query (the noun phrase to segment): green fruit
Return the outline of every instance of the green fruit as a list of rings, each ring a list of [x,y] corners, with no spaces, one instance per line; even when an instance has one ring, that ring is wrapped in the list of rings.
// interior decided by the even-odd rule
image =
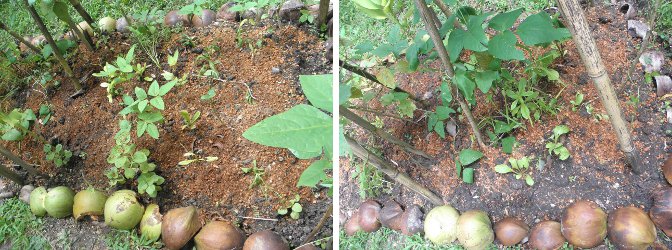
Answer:
[[[109,17],[104,17],[100,19],[98,23],[100,30],[106,32],[114,32],[116,28],[116,20],[113,19]]]
[[[462,214],[457,221],[457,226],[458,230],[457,237],[460,243],[468,250],[482,250],[491,245],[494,240],[494,234],[490,220],[485,212],[477,210],[471,210]]]
[[[162,218],[163,217],[161,213],[158,205],[154,204],[149,204],[147,207],[140,223],[140,231],[143,236],[147,239],[153,242],[159,239],[161,234]]]
[[[74,196],[75,194],[73,190],[68,187],[63,186],[59,186],[49,190],[44,200],[44,207],[49,215],[55,218],[63,218],[71,215],[73,211]]]
[[[80,191],[76,194],[74,198],[73,211],[73,215],[76,220],[80,220],[88,216],[93,220],[99,220],[103,216],[104,212],[104,208],[107,198],[107,196],[102,192],[91,188]]]
[[[429,212],[425,217],[424,226],[425,237],[434,243],[439,245],[452,243],[457,237],[457,223],[459,216],[459,212],[450,205],[445,205],[436,207]]]
[[[143,216],[144,208],[137,199],[137,194],[130,190],[119,190],[112,194],[107,200],[105,204],[104,215],[105,213],[105,223],[112,228],[124,230],[129,230],[135,227],[139,223]]]
[[[47,191],[44,187],[36,187],[30,194],[30,204],[31,212],[35,215],[39,217],[43,217],[46,213],[46,209],[44,207],[44,201],[46,197]]]

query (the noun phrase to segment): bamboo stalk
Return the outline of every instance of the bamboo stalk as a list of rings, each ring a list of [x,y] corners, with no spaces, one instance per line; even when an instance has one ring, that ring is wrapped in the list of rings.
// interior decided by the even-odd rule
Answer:
[[[593,38],[582,10],[577,0],[558,0],[558,4],[563,16],[567,21],[568,27],[573,36],[573,39],[584,64],[587,72],[593,81],[597,89],[603,105],[608,114],[613,128],[619,141],[620,147],[626,157],[626,160],[635,174],[640,174],[642,171],[638,152],[632,143],[629,126],[623,117],[618,99],[602,60],[595,42]]]
[[[434,205],[443,205],[444,203],[440,197],[425,187],[413,180],[406,174],[398,170],[389,162],[374,154],[363,147],[352,138],[346,135],[345,137],[352,151],[356,156],[372,165],[392,179],[402,185],[414,192],[424,197]]]
[[[399,139],[395,137],[391,134],[383,130],[376,127],[361,117],[351,111],[345,107],[339,106],[339,110],[340,114],[349,120],[353,122],[364,129],[371,132],[388,141],[399,146],[406,151],[410,153],[418,155],[424,157],[428,159],[434,159],[424,152],[415,148],[410,144]]]
[[[8,29],[4,23],[0,21],[0,29],[2,29],[9,33],[9,34],[20,42],[22,43],[32,50],[37,54],[40,54],[41,52],[38,48],[30,43],[31,42],[26,40],[18,34]]]
[[[351,72],[383,86],[387,87],[380,82],[376,76],[366,71],[366,70],[350,64],[342,60],[339,60],[339,66]],[[409,98],[424,107],[429,106],[426,102],[417,98],[416,96],[409,92],[396,86],[393,90],[396,92],[400,92],[408,94]]]
[[[83,41],[86,46],[90,51],[94,51],[93,43],[90,37],[84,35],[84,33],[88,33],[82,28],[81,30],[78,26],[72,19],[72,18],[68,12],[68,8],[66,4],[58,2],[54,6],[54,12],[58,18],[65,22],[68,26],[75,34],[81,41]]]
[[[94,27],[92,25],[94,22],[90,15],[88,13],[82,6],[78,0],[69,0],[70,3],[84,20],[88,23],[90,27]]]
[[[44,23],[34,8],[34,7],[29,4],[28,0],[24,0],[24,5],[28,10],[30,14],[35,21],[42,34],[44,35],[49,45],[52,49],[52,52],[65,71],[66,75],[72,80],[76,91],[81,93],[82,88],[81,84],[74,77],[74,73],[61,53],[52,37],[49,32]]]
[[[21,167],[29,173],[33,175],[41,175],[32,165],[26,162],[18,156],[17,156],[3,146],[0,145],[0,155],[2,155],[9,159],[13,162]]]
[[[24,181],[24,179],[19,175],[15,172],[3,165],[0,165],[0,176],[2,176],[13,181],[14,182],[19,185],[23,185]]]
[[[414,0],[416,5],[420,11],[420,13],[426,28],[433,42],[441,60],[444,66],[444,70],[449,78],[452,79],[454,75],[453,66],[449,59],[447,51],[443,44],[443,40],[440,36],[438,29],[433,25],[432,16],[433,11],[428,8],[424,0]],[[459,91],[454,91],[457,93],[455,98],[458,102],[462,110],[466,117],[479,146],[484,151],[487,147],[483,140],[479,129],[468,106],[459,93]],[[454,84],[449,84],[455,88]]]
[[[329,0],[320,0],[317,19],[315,24],[319,31],[320,28],[321,30],[322,25],[326,25],[329,9]]]

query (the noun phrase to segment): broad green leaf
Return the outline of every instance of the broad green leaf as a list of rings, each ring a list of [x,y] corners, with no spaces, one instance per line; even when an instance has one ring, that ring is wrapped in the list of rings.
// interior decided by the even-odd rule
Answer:
[[[555,28],[549,15],[544,10],[534,15],[528,16],[518,27],[516,31],[523,43],[530,46],[539,44],[548,43],[558,40],[561,40],[572,36],[566,28]]]
[[[419,65],[419,61],[418,57],[419,49],[418,45],[414,43],[413,45],[409,46],[406,52],[406,58],[409,64],[408,68],[412,71],[416,71]]]
[[[299,203],[294,203],[291,208],[293,212],[297,212],[298,213],[302,212],[303,208],[302,207]]]
[[[443,105],[449,105],[452,100],[452,94],[447,82],[443,81],[441,85],[440,84],[441,98]]]
[[[476,72],[475,75],[476,84],[481,91],[483,93],[487,93],[492,86],[493,81],[499,79],[499,73],[496,71],[486,71],[482,72]]]
[[[506,154],[511,154],[513,150],[514,144],[515,146],[516,141],[514,136],[508,136],[510,137],[503,138],[502,141],[502,148],[503,152],[508,153]]]
[[[451,108],[446,106],[438,106],[437,105],[436,110],[437,119],[442,121],[448,118],[449,118],[450,114],[456,113],[454,112],[456,111]]]
[[[288,150],[295,156],[300,159],[311,159],[320,156],[322,153],[322,149],[321,149],[317,151],[301,151],[290,148]]]
[[[172,67],[176,65],[179,55],[179,51],[177,50],[176,49],[174,53],[171,57],[169,54],[168,59],[168,63],[170,67]]]
[[[133,90],[135,90],[135,94],[138,100],[142,100],[147,98],[147,94],[146,93],[142,88],[137,87]],[[127,101],[125,100],[124,100],[125,102]]]
[[[150,100],[151,105],[160,110],[164,110],[165,106],[164,105],[163,99],[159,96],[157,97],[155,97]]]
[[[558,148],[555,151],[558,156],[559,154],[559,159],[561,160],[565,160],[569,158],[570,156],[570,154],[567,148],[563,146]]]
[[[399,100],[399,104],[397,105],[397,109],[398,113],[404,116],[411,118],[413,118],[413,113],[416,109],[417,108],[414,102],[408,98],[403,99]]]
[[[142,136],[145,132],[147,128],[147,125],[148,123],[144,121],[138,121],[137,124],[136,136],[138,137]]]
[[[159,133],[158,128],[155,124],[151,123],[148,123],[147,126],[147,132],[152,138],[157,139],[159,138]]]
[[[216,94],[215,89],[214,87],[211,87],[206,94],[203,95],[199,98],[202,100],[209,100],[213,98]]]
[[[136,45],[135,44],[131,46],[131,47],[127,53],[125,57],[125,61],[129,63],[131,63],[134,59],[134,51],[136,47]]]
[[[507,30],[493,37],[489,42],[489,52],[495,57],[504,60],[525,60],[525,57],[522,51],[518,50],[516,47],[517,39],[514,34],[510,31]]]
[[[332,143],[332,118],[315,107],[303,104],[300,104],[282,113],[267,118],[248,129],[243,133],[243,137],[251,141],[268,146],[287,148],[305,152],[314,152],[319,150],[326,145]]]
[[[346,138],[345,140],[343,125],[340,125],[339,128],[339,156],[344,156],[350,153],[350,149],[349,144],[348,145]]]
[[[469,165],[475,162],[484,156],[483,155],[482,153],[478,151],[470,149],[463,149],[459,154],[459,159],[461,164],[465,166]]]
[[[154,96],[158,96],[160,92],[160,88],[158,83],[157,81],[153,81],[150,86],[147,92],[149,95]]]
[[[143,163],[147,161],[147,157],[144,153],[140,152],[135,152],[133,155],[133,162],[138,163]]]
[[[451,32],[448,38],[447,51],[448,49],[449,55],[449,56],[452,62],[456,62],[459,58],[461,52],[464,47],[464,36],[466,32],[462,30],[458,29]]]
[[[138,108],[140,112],[143,112],[146,108],[149,102],[148,100],[143,100],[138,103]]]
[[[299,76],[299,80],[303,91],[306,96],[312,105],[316,107],[331,113],[332,111],[333,98],[332,95],[332,83],[333,79],[331,74],[326,74],[324,75],[303,75]]]
[[[161,113],[161,112],[156,111],[158,112],[145,112],[138,114],[138,118],[143,121],[151,123],[157,122],[163,120],[163,117]]]
[[[456,71],[455,73],[454,80],[457,85],[458,89],[462,92],[463,95],[466,100],[473,104],[475,102],[474,95],[474,91],[476,87],[476,85],[472,80],[467,77],[464,71]]]
[[[329,177],[325,174],[325,170],[331,168],[331,162],[325,159],[320,159],[322,160],[315,161],[307,168],[303,171],[297,183],[298,187],[304,186],[309,187],[315,187],[320,181],[324,180]]]
[[[376,75],[377,80],[385,86],[393,90],[396,86],[394,72],[388,68],[381,68]]]
[[[434,131],[443,139],[445,139],[445,126],[443,121],[437,121],[434,127]]]
[[[504,174],[513,172],[513,169],[507,165],[505,164],[495,165],[495,171],[498,173]]]
[[[163,96],[167,94],[175,85],[177,81],[170,81],[160,87],[158,93],[159,96]]]
[[[352,87],[346,84],[340,84],[339,87],[339,105],[341,105],[348,101],[349,99],[352,95]]]
[[[463,178],[462,178],[464,182],[468,184],[472,184],[474,180],[474,169],[472,168],[465,168],[463,171]]]
[[[18,130],[13,128],[3,134],[2,136],[2,140],[11,141],[19,141],[23,139],[23,134]]]
[[[504,31],[512,27],[512,26],[523,11],[523,10],[524,9],[520,8],[515,10],[504,13],[501,13],[495,16],[490,20],[488,25],[489,27],[499,31]]]
[[[553,130],[554,135],[556,138],[564,134],[569,133],[570,130],[568,126],[566,125],[557,125]]]
[[[525,180],[527,185],[532,186],[534,185],[534,181],[532,177],[531,175],[530,177],[529,173],[527,176],[526,174]]]

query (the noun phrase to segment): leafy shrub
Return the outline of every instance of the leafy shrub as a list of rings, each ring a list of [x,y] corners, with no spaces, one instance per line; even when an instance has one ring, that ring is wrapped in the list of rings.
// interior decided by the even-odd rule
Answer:
[[[53,162],[56,167],[60,167],[66,165],[69,161],[72,156],[72,152],[63,148],[62,144],[58,144],[55,146],[50,145],[52,144],[45,144],[43,148],[43,150],[46,154],[46,160],[51,161]]]
[[[119,84],[126,82],[135,77],[140,78],[146,69],[146,65],[137,64],[133,66],[134,58],[135,45],[133,45],[124,57],[117,57],[117,58],[114,64],[106,63],[102,71],[92,75],[94,76],[103,78],[110,82],[105,82],[101,83],[101,87],[107,88],[108,97],[109,103],[113,102],[112,98],[117,94],[115,87]]]
[[[2,140],[11,141],[19,141],[23,140],[26,135],[29,131],[30,126],[35,122],[36,118],[35,114],[31,109],[27,109],[22,112],[18,109],[14,109],[9,114],[0,112],[0,133],[2,133]]]
[[[135,87],[135,99],[128,95],[124,95],[123,102],[126,107],[120,112],[120,115],[124,115],[133,113],[138,116],[136,133],[137,137],[141,137],[145,132],[155,139],[159,139],[159,133],[157,123],[164,120],[161,110],[165,110],[165,105],[162,97],[168,93],[174,86],[177,82],[176,79],[160,86],[157,81],[153,81],[147,91],[139,87]]]
[[[530,159],[528,157],[524,157],[520,159],[510,158],[509,160],[510,166],[506,164],[500,164],[494,167],[496,172],[502,174],[513,173],[516,179],[524,179],[527,185],[532,186],[534,185],[534,181],[532,175],[528,172],[529,168]]]

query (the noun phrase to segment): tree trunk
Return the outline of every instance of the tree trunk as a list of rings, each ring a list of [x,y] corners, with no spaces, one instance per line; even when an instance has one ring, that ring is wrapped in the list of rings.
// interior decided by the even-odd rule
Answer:
[[[42,20],[34,8],[34,7],[29,4],[28,0],[23,0],[24,4],[27,9],[32,17],[35,21],[42,34],[44,35],[49,45],[52,49],[52,52],[55,56],[65,71],[66,75],[72,80],[76,91],[79,92],[82,90],[81,84],[78,81],[74,76],[74,73],[61,53],[56,44]]]
[[[30,41],[25,40],[25,39],[18,34],[8,29],[5,24],[0,21],[0,29],[3,29],[20,42],[22,43],[32,50],[37,54],[40,54],[41,52],[38,48],[31,44]]]
[[[434,159],[426,153],[413,147],[413,146],[408,143],[401,140],[395,137],[391,134],[383,130],[376,127],[361,117],[354,113],[348,109],[341,106],[339,109],[340,115],[353,122],[368,131],[377,135],[385,140],[397,145],[406,151],[410,153],[424,157],[428,159]]]
[[[88,23],[91,28],[94,23],[94,22],[90,15],[88,13],[82,6],[79,2],[78,0],[69,0],[70,3],[84,20]]]
[[[443,44],[443,40],[440,36],[438,29],[433,25],[432,16],[433,10],[429,9],[424,0],[414,0],[417,7],[420,11],[420,13],[426,28],[433,42],[441,60],[444,66],[444,70],[449,78],[452,80],[454,73],[452,64],[449,59],[447,51]],[[481,149],[485,150],[487,147],[484,142],[481,134],[470,110],[465,101],[460,97],[459,91],[454,91],[457,93],[455,98],[458,102],[462,110],[465,115],[477,141]],[[449,84],[454,88],[454,84]]]
[[[329,0],[320,0],[319,5],[319,7],[317,19],[315,24],[319,31],[321,29],[322,25],[326,25],[329,9]]]
[[[353,138],[346,136],[346,139],[353,153],[359,158],[372,165],[395,181],[429,200],[434,205],[443,205],[444,203],[442,199],[431,191],[412,179],[406,174],[397,170],[392,164],[369,151],[356,142]]]
[[[577,0],[558,0],[558,4],[563,16],[567,21],[567,26],[572,34],[574,42],[585,66],[588,74],[592,79],[597,89],[603,104],[608,114],[613,128],[619,141],[620,147],[626,157],[627,162],[631,166],[634,173],[638,174],[642,173],[638,150],[633,145],[631,138],[629,126],[623,117],[619,101],[612,85],[608,74],[605,68],[595,42],[590,33],[590,30],[582,10]]]

